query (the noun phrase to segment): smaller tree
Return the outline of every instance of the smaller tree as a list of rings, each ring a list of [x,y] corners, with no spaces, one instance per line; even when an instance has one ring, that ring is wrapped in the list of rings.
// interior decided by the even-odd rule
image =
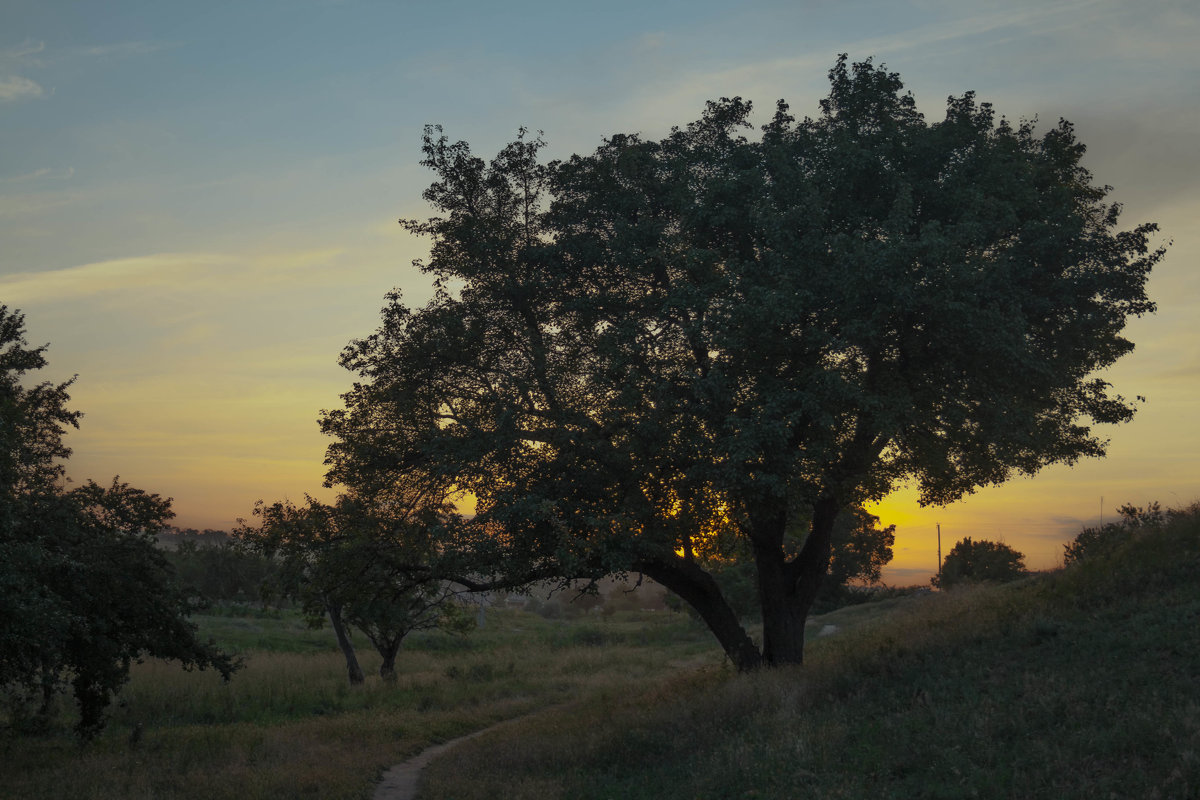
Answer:
[[[305,506],[297,506],[287,501],[256,505],[257,527],[244,525],[235,532],[246,545],[278,560],[278,572],[268,583],[268,591],[299,603],[312,626],[319,627],[327,616],[345,658],[350,682],[357,685],[365,680],[350,638],[350,626],[363,632],[381,656],[380,676],[388,681],[395,678],[395,660],[404,638],[413,631],[438,627],[462,632],[471,625],[471,618],[452,601],[458,594],[451,585],[436,578],[429,564],[433,554],[428,530],[447,510],[418,498],[399,499],[394,496],[371,503],[344,494],[331,506],[307,496]]]
[[[954,546],[944,560],[940,576],[935,577],[930,581],[935,587],[946,589],[961,583],[994,582],[1005,582],[1014,580],[1026,574],[1023,554],[1003,543],[984,540],[974,541],[969,536]]]
[[[69,491],[62,488],[63,462],[71,453],[62,441],[66,426],[77,426],[80,413],[68,410],[68,383],[25,385],[22,377],[45,366],[44,347],[30,348],[24,339],[24,317],[0,304],[0,684],[14,694],[40,701],[37,718],[46,721],[55,695],[70,686],[81,714],[76,730],[85,738],[100,732],[108,705],[127,680],[131,664],[146,656],[180,661],[186,669],[212,667],[228,679],[239,665],[229,656],[201,640],[187,618],[193,607],[174,584],[172,569],[155,543],[155,535],[171,516],[170,500],[114,480],[108,487],[90,481]]]
[[[242,524],[234,533],[246,546],[277,562],[278,570],[261,586],[264,599],[286,598],[299,604],[311,627],[319,627],[327,614],[339,646],[346,660],[349,682],[355,685],[363,683],[364,677],[343,618],[344,604],[340,598],[347,576],[340,575],[336,531],[327,522],[330,508],[308,497],[305,506],[297,506],[286,500],[269,505],[259,501],[253,512],[259,521],[257,526]]]

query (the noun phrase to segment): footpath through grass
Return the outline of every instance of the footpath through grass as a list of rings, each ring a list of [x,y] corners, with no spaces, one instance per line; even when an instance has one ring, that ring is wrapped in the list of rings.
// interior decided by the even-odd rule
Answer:
[[[282,798],[369,798],[380,772],[428,746],[531,711],[608,692],[627,693],[631,687],[653,685],[674,672],[721,662],[721,654],[706,631],[681,614],[621,612],[610,617],[560,621],[515,611],[491,611],[484,628],[462,637],[434,632],[414,634],[397,661],[398,680],[391,685],[372,675],[364,687],[350,687],[330,630],[309,631],[297,616],[210,616],[197,618],[203,631],[226,647],[244,654],[248,665],[227,685],[211,673],[186,673],[173,664],[150,662],[137,666],[105,733],[82,749],[69,731],[74,719],[65,705],[55,731],[43,736],[0,735],[0,799],[17,800],[69,797],[73,800],[184,800],[278,800]],[[358,653],[365,671],[377,671],[378,659],[365,648]]]
[[[545,714],[507,728],[503,738],[484,736],[446,754],[426,770],[422,800],[589,798],[991,798],[1200,798],[1200,518],[1195,513],[1111,553],[1060,572],[998,587],[979,587],[890,603],[889,609],[853,609],[861,626],[812,643],[806,667],[733,677],[718,668],[695,671],[636,693],[610,691],[577,708]]]

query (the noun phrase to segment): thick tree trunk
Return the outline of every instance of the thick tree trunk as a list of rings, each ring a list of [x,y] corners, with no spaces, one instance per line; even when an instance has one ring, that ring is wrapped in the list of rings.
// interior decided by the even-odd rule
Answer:
[[[815,504],[811,529],[799,554],[790,563],[784,556],[781,544],[785,518],[781,515],[766,524],[778,527],[778,539],[770,532],[757,532],[754,546],[763,622],[763,661],[768,665],[799,664],[803,662],[807,618],[826,572],[830,557],[833,525],[839,508],[833,498],[823,498]]]
[[[795,580],[791,575],[780,548],[772,551],[756,551],[756,560],[763,629],[763,661],[768,665],[799,664],[803,662],[805,625],[811,602],[804,603]]]
[[[693,607],[716,637],[733,664],[740,671],[748,671],[762,665],[762,657],[757,647],[741,625],[735,613],[726,601],[712,576],[689,560],[676,559],[668,562],[658,560],[648,561],[634,565],[634,569],[645,574],[674,592]]]
[[[327,611],[339,646],[346,660],[349,682],[353,685],[359,685],[364,683],[365,678],[356,656],[353,646],[348,637],[341,613],[341,609],[332,604],[327,604]]]

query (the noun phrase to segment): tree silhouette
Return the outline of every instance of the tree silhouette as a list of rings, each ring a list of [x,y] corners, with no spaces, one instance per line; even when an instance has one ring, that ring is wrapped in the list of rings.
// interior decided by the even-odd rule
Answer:
[[[184,667],[214,668],[228,680],[238,664],[210,644],[201,643],[187,617],[193,608],[173,581],[172,569],[153,538],[171,517],[170,500],[114,480],[108,488],[91,481],[71,490],[62,489],[63,463],[71,452],[63,442],[64,427],[77,425],[80,414],[67,409],[69,382],[22,385],[24,374],[45,367],[44,348],[29,348],[24,338],[24,316],[0,305],[0,530],[0,683],[15,693],[41,699],[38,715],[44,723],[56,693],[69,685],[79,708],[78,733],[87,738],[102,730],[106,708],[127,679],[131,663],[146,655],[179,661]]]
[[[842,57],[830,72],[831,90],[817,118],[796,121],[783,101],[755,141],[743,136],[752,106],[739,98],[710,102],[702,118],[654,142],[629,133],[610,136],[593,153],[543,165],[538,158],[543,141],[524,132],[488,163],[429,126],[422,161],[438,176],[424,196],[441,215],[403,225],[432,239],[431,257],[416,265],[435,278],[436,296],[420,310],[389,294],[377,333],[349,344],[341,362],[361,378],[321,423],[331,436],[327,481],[354,486],[425,476],[477,498],[477,515],[450,532],[446,547],[474,557],[473,576],[513,582],[533,576],[588,577],[633,570],[653,577],[696,608],[738,667],[802,661],[805,620],[829,565],[833,528],[839,513],[913,482],[924,503],[946,504],[977,488],[1105,451],[1093,424],[1127,421],[1135,408],[1092,375],[1134,347],[1120,334],[1128,317],[1154,310],[1143,289],[1150,269],[1164,254],[1148,244],[1155,225],[1119,230],[1118,211],[1080,162],[1084,149],[1065,120],[1039,136],[1030,122],[1014,126],[969,93],[949,100],[943,121],[927,124],[896,74]],[[736,541],[752,552],[763,622],[761,649],[743,629],[701,558]],[[808,526],[799,548],[791,548],[787,531],[800,519]]]
[[[340,496],[332,506],[309,498],[302,507],[283,500],[270,505],[256,505],[257,526],[243,524],[235,533],[245,545],[275,560],[278,568],[265,584],[268,591],[297,601],[313,626],[319,626],[327,616],[345,658],[349,681],[357,685],[365,680],[350,638],[351,625],[364,633],[381,656],[380,676],[387,680],[395,679],[395,660],[405,637],[413,631],[438,627],[463,632],[472,620],[454,602],[459,593],[435,574],[430,562],[436,557],[432,534],[450,512],[439,503],[427,503],[424,496],[394,494],[370,504],[359,497]]]
[[[1024,555],[1005,544],[986,540],[974,541],[969,536],[956,544],[946,556],[938,576],[930,580],[934,586],[944,589],[963,583],[992,582],[1009,582],[1025,575]]]

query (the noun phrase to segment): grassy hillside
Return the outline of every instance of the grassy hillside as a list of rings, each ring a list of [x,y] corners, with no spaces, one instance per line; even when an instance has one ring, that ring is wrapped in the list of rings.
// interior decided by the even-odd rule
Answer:
[[[894,599],[846,608],[813,621],[812,631],[836,624],[837,634],[812,639],[805,668],[738,676],[727,667],[709,634],[684,614],[637,612],[563,620],[512,610],[490,612],[486,627],[462,638],[431,632],[413,636],[398,662],[399,680],[351,689],[329,631],[308,631],[296,616],[211,615],[200,620],[204,631],[249,660],[231,684],[154,661],[138,666],[105,735],[82,750],[70,733],[71,713],[65,708],[54,732],[36,737],[14,735],[0,714],[0,797],[16,800],[66,796],[83,799],[369,798],[380,771],[432,744],[531,712],[541,712],[454,749],[430,766],[423,791],[425,800],[505,798],[1200,798],[1200,515],[1195,513],[1067,570],[1013,584]],[[365,651],[359,654],[367,671],[379,662]]]
[[[735,677],[720,669],[698,671],[640,693],[613,692],[574,708],[530,719],[501,737],[482,737],[448,753],[426,770],[424,800],[492,798],[1200,798],[1200,517],[1195,510],[1162,529],[1144,533],[1116,551],[1061,571],[1004,586],[978,587],[896,602],[869,613],[854,609],[856,626],[813,643],[806,667]]]

